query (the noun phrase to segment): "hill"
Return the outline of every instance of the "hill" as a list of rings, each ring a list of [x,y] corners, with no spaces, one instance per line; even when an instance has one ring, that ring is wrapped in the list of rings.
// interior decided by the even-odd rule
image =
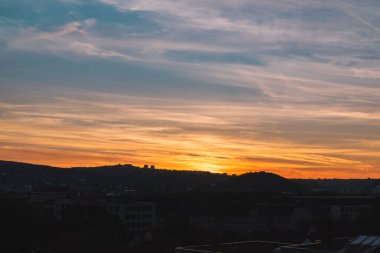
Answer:
[[[143,190],[174,190],[207,189],[211,188],[228,177],[226,174],[222,174],[198,171],[183,171],[156,169],[143,169],[129,164],[125,165],[104,166],[96,167],[78,167],[66,169],[62,168],[40,165],[6,161],[0,161],[0,184],[30,184],[42,186],[74,186],[79,187],[88,186],[105,187],[122,186],[134,189]]]
[[[230,177],[222,183],[221,183],[219,187],[226,190],[252,191],[261,192],[283,192],[294,193],[298,192],[305,191],[305,188],[289,180],[278,175],[272,173],[262,172],[255,172],[253,173],[249,173],[243,174],[239,176],[232,176]]]
[[[0,161],[0,184],[30,184],[42,186],[73,186],[77,187],[90,186],[112,187],[117,186],[122,186],[138,190],[179,191],[197,189],[203,190],[228,191],[280,192],[296,192],[303,191],[304,188],[289,180],[275,174],[263,172],[249,173],[238,176],[230,176],[226,174],[222,174],[198,171],[186,171],[155,169],[143,169],[129,164],[125,165],[104,166],[96,167],[79,167],[67,169],[41,165],[4,161]]]

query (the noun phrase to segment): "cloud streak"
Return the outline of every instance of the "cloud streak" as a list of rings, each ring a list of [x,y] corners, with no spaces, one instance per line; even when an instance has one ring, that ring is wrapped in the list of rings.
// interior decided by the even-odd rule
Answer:
[[[332,171],[344,168],[347,177],[358,176],[362,168],[369,168],[369,173],[376,176],[379,150],[375,149],[369,153],[369,145],[375,146],[379,141],[371,136],[378,136],[379,118],[373,120],[341,115],[338,122],[345,118],[349,120],[349,125],[366,126],[373,125],[373,131],[363,143],[363,134],[358,134],[356,129],[347,129],[342,132],[343,122],[331,127],[329,117],[310,115],[301,108],[283,109],[274,113],[274,108],[254,108],[242,105],[205,103],[201,105],[180,101],[155,100],[147,103],[146,99],[139,97],[126,97],[117,95],[78,93],[74,94],[60,94],[53,102],[30,105],[0,104],[1,109],[7,113],[1,120],[3,127],[1,133],[2,140],[7,143],[2,154],[11,151],[18,154],[28,149],[37,149],[40,153],[37,157],[44,156],[48,158],[52,153],[61,158],[54,158],[54,164],[63,166],[80,165],[82,161],[71,159],[69,164],[66,160],[71,154],[75,157],[91,157],[89,165],[96,165],[116,161],[142,164],[152,161],[163,167],[177,167],[183,169],[203,169],[222,172],[238,172],[245,168],[256,170],[265,168],[278,171],[278,167],[285,168],[279,173],[286,176],[307,176],[310,168],[323,166],[331,168]],[[376,161],[373,165],[366,163],[368,159]],[[261,119],[255,122],[245,120],[252,118]],[[300,133],[295,125],[304,127]],[[326,175],[325,171],[314,175]],[[303,122],[308,118],[311,124]],[[285,115],[295,115],[290,119]],[[97,102],[97,97],[103,102]]]
[[[268,170],[290,177],[358,177],[379,176],[380,108],[379,98],[380,60],[379,28],[375,25],[380,8],[376,3],[358,6],[355,2],[338,2],[287,0],[283,1],[203,1],[195,5],[193,1],[136,1],[103,0],[90,2],[80,1],[59,1],[44,5],[45,12],[32,6],[19,16],[19,6],[10,4],[9,14],[1,17],[0,42],[0,87],[1,159],[15,160],[27,151],[26,161],[65,166],[111,164],[120,162],[143,164],[151,162],[165,168],[195,169],[234,173],[261,170]],[[64,12],[56,17],[47,14],[59,6]]]

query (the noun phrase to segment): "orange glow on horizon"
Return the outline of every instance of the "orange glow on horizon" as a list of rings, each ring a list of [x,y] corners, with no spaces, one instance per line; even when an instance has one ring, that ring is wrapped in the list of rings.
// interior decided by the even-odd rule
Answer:
[[[2,149],[0,153],[0,159],[5,160],[23,162],[45,165],[55,166],[64,168],[77,167],[93,167],[106,165],[127,164],[131,164],[141,167],[146,164],[153,165],[160,169],[183,170],[193,170],[208,171],[214,173],[241,174],[262,171],[271,172],[287,178],[340,178],[344,179],[353,178],[378,178],[377,173],[372,173],[365,169],[352,169],[352,173],[347,173],[347,170],[332,165],[324,170],[319,171],[312,166],[289,164],[284,164],[272,162],[261,162],[253,163],[245,161],[233,160],[228,160],[224,163],[217,161],[211,162],[212,159],[205,158],[190,160],[191,158],[184,159],[184,157],[157,157],[144,161],[139,159],[127,158],[123,158],[116,156],[91,155],[78,153],[64,152],[58,153],[46,150],[36,151],[25,149],[19,149],[15,150],[7,149]]]
[[[262,121],[270,120],[269,115],[244,107],[229,107],[218,104],[205,105],[201,107],[194,105],[177,109],[177,105],[169,108],[156,106],[152,109],[114,103],[103,103],[81,100],[60,100],[55,103],[41,106],[17,106],[10,104],[0,104],[0,107],[9,109],[14,116],[0,119],[1,128],[0,133],[0,159],[63,167],[112,165],[119,164],[133,164],[138,166],[154,164],[158,168],[181,170],[201,170],[219,173],[238,174],[257,171],[272,172],[288,178],[379,178],[380,150],[376,148],[379,143],[377,139],[348,139],[340,144],[339,139],[334,140],[334,135],[323,135],[317,131],[311,134],[291,129],[280,131],[261,127],[258,121],[253,120],[250,126],[244,126],[244,121],[248,116],[256,120],[260,116]],[[295,108],[293,113],[301,118],[305,116]],[[99,97],[100,102],[108,97]],[[282,117],[280,113],[276,113],[275,117]],[[243,121],[234,122],[242,117]],[[306,140],[313,137],[312,141]]]

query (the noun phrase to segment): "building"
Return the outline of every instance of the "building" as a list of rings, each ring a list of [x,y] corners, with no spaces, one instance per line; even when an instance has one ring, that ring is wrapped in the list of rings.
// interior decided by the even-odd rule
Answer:
[[[131,203],[107,203],[106,205],[109,212],[117,216],[121,222],[126,225],[127,229],[132,232],[142,232],[148,230],[156,225],[156,207],[154,203],[150,202],[133,202]]]
[[[298,206],[302,206],[316,213],[319,218],[325,214],[332,218],[332,220],[356,220],[359,216],[367,211],[371,208],[372,204],[376,199],[375,197],[367,196],[304,196],[300,197],[298,196],[293,198]]]
[[[116,216],[126,227],[129,232],[133,232],[135,233],[147,231],[156,225],[156,207],[154,203],[150,202],[129,202],[123,203],[111,201],[106,201],[102,200],[96,201],[84,201],[65,199],[58,200],[54,202],[54,215],[57,219],[61,220],[63,216],[65,209],[71,207],[75,206],[88,207],[99,207],[104,208],[108,213]]]

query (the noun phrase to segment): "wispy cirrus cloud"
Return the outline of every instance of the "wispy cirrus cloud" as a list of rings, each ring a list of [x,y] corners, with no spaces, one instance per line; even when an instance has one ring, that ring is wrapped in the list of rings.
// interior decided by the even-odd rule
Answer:
[[[295,177],[337,176],[341,177],[379,175],[378,144],[380,122],[379,99],[380,59],[379,36],[377,24],[380,7],[376,2],[370,1],[360,5],[354,1],[302,1],[296,0],[274,1],[203,1],[196,4],[192,1],[122,1],[116,0],[82,1],[55,1],[41,6],[33,4],[27,9],[7,3],[8,13],[1,13],[0,46],[1,53],[0,86],[3,92],[0,97],[1,132],[1,158],[17,157],[27,150],[36,150],[27,161],[45,160],[52,164],[68,166],[82,163],[93,164],[128,162],[143,164],[153,160],[163,167],[236,172],[267,169],[285,175]],[[56,7],[61,11],[54,16],[49,15]]]
[[[92,157],[89,161],[94,165],[106,162],[109,156],[114,160],[142,164],[153,160],[162,166],[179,167],[183,169],[193,169],[198,166],[212,171],[225,171],[234,168],[237,172],[246,167],[256,170],[265,168],[278,171],[280,165],[284,169],[279,173],[289,176],[306,176],[310,168],[324,166],[332,171],[340,171],[344,167],[347,176],[359,176],[360,168],[367,168],[369,175],[376,175],[379,151],[375,148],[370,152],[369,145],[375,147],[378,140],[371,137],[378,135],[379,116],[374,118],[358,117],[351,114],[331,115],[331,111],[323,112],[321,108],[316,114],[305,108],[280,108],[263,105],[250,106],[242,103],[224,103],[207,102],[200,103],[173,99],[150,99],[138,97],[76,91],[72,94],[62,93],[51,94],[53,101],[28,104],[6,103],[0,104],[0,108],[6,113],[1,122],[3,126],[1,134],[4,146],[17,153],[29,148],[40,150],[40,156],[63,152],[55,163],[65,166],[71,165],[66,160],[69,156]],[[325,171],[315,174],[326,175]],[[360,133],[359,129],[363,130],[366,134]],[[175,147],[175,151],[167,147]]]

